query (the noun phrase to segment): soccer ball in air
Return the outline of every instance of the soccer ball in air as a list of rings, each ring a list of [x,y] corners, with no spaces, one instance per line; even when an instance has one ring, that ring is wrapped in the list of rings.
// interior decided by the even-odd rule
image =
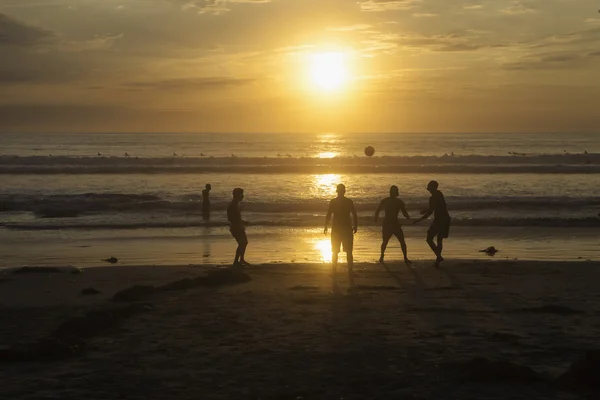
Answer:
[[[375,151],[375,149],[371,146],[367,146],[364,150],[365,155],[369,157],[372,157],[374,155]]]

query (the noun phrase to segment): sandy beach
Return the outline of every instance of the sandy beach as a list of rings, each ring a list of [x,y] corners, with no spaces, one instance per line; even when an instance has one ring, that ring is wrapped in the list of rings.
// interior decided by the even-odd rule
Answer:
[[[597,348],[600,331],[600,296],[596,289],[600,274],[600,262],[566,262],[480,261],[448,261],[439,271],[420,261],[410,268],[402,264],[389,265],[359,264],[356,268],[358,290],[348,293],[345,269],[338,271],[341,291],[333,294],[328,264],[257,265],[244,271],[252,281],[224,286],[200,287],[154,293],[142,299],[148,310],[123,320],[118,327],[89,335],[85,352],[61,360],[43,361],[0,362],[2,399],[391,399],[571,399],[596,397],[554,385],[551,380],[561,374],[587,350]],[[117,292],[135,285],[159,286],[186,278],[193,279],[215,269],[207,266],[131,267],[90,268],[80,272],[14,274],[5,270],[0,278],[0,350],[21,343],[32,343],[50,334],[61,323],[95,309],[122,306],[111,299]],[[532,368],[541,379],[517,379],[498,375],[485,379],[462,371],[474,357],[514,362]],[[101,293],[85,296],[80,291],[92,287]]]

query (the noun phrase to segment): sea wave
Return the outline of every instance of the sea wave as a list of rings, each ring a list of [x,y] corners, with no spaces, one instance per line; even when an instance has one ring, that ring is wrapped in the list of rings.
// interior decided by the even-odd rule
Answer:
[[[149,229],[220,227],[228,227],[227,223],[223,221],[209,222],[203,222],[198,219],[191,219],[184,221],[146,221],[118,223],[111,222],[105,223],[80,223],[76,222],[55,224],[51,223],[6,223],[0,224],[0,228],[12,230],[38,231],[49,230],[116,230]],[[588,217],[590,218],[491,218],[487,219],[469,218],[456,218],[452,220],[452,226],[473,227],[567,227],[596,228],[600,226],[600,218]],[[296,227],[311,228],[320,227],[323,221],[322,217],[297,220],[260,220],[252,221],[249,230],[253,227]],[[377,225],[371,218],[363,217],[359,219],[359,227],[376,227]],[[423,222],[424,226],[428,222]]]
[[[194,158],[188,157],[152,158],[117,157],[102,157],[0,156],[0,174],[128,174],[175,173],[185,174],[208,173],[224,173],[283,174],[293,173],[301,174],[344,173],[350,174],[363,173],[540,173],[600,173],[600,154],[534,154],[515,153],[504,156],[470,155],[371,157],[297,158],[251,157],[222,157],[218,158],[206,157]]]
[[[41,218],[58,218],[75,217],[87,213],[104,213],[108,212],[119,213],[140,213],[169,212],[182,214],[201,212],[202,206],[197,194],[181,195],[171,198],[167,198],[152,194],[82,193],[84,194],[42,196],[36,195],[0,195],[0,212],[31,212]],[[576,210],[600,207],[600,197],[534,197],[512,196],[502,197],[446,196],[451,211],[506,210],[534,210],[538,212],[567,209]],[[246,201],[243,205],[244,211],[269,214],[284,213],[321,213],[327,208],[328,199],[308,199],[308,200],[285,202],[258,202]],[[422,197],[418,198],[405,198],[408,210],[420,210],[426,205]],[[355,201],[358,211],[374,211],[378,205],[378,201]],[[229,202],[221,201],[214,201],[211,206],[213,211],[218,212],[225,210]]]

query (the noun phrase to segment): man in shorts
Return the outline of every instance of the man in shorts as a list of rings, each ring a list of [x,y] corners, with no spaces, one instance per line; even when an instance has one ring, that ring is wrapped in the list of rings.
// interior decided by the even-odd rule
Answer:
[[[439,267],[440,263],[445,260],[442,256],[443,244],[443,239],[448,238],[450,228],[451,220],[443,194],[438,189],[439,184],[435,181],[430,181],[426,189],[432,194],[429,200],[429,208],[420,213],[424,215],[419,219],[413,223],[415,224],[427,218],[433,214],[434,218],[432,223],[427,233],[427,242],[430,247],[436,256],[435,266]],[[437,237],[437,244],[432,240]]]
[[[233,199],[227,208],[227,217],[230,224],[230,231],[232,235],[236,240],[238,244],[233,265],[236,266],[246,266],[250,264],[245,261],[245,253],[248,242],[245,229],[246,222],[242,220],[239,204],[244,199],[244,191],[240,188],[235,188],[233,191]]]
[[[408,259],[407,252],[407,247],[403,231],[398,219],[399,212],[402,211],[402,213],[406,219],[411,219],[406,209],[405,203],[399,198],[399,189],[396,185],[390,187],[390,196],[382,200],[376,211],[374,219],[375,223],[377,223],[381,211],[384,210],[384,220],[382,226],[382,236],[381,255],[379,261],[380,264],[384,264],[384,254],[387,247],[388,243],[392,236],[396,236],[396,237],[400,243],[406,264],[410,264],[412,262]]]
[[[328,230],[328,226],[333,214],[333,220],[331,234],[332,256],[332,267],[334,287],[336,286],[336,274],[338,259],[338,255],[343,244],[343,250],[347,255],[349,279],[350,286],[354,287],[353,268],[353,236],[357,231],[358,218],[353,201],[345,197],[346,188],[343,184],[339,184],[336,190],[338,196],[330,201],[329,207],[326,218],[324,233],[327,234]],[[353,219],[351,222],[351,214]]]

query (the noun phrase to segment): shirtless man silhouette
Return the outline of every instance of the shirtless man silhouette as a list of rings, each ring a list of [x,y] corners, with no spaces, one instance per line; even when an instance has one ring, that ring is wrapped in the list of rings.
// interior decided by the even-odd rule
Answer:
[[[402,213],[406,219],[411,219],[406,209],[405,203],[399,198],[399,190],[397,186],[394,185],[390,187],[390,196],[381,201],[375,213],[374,222],[378,222],[379,215],[382,210],[384,211],[384,220],[382,226],[382,234],[381,255],[378,263],[384,264],[384,256],[388,243],[392,236],[396,236],[396,237],[400,243],[406,264],[410,264],[412,262],[408,259],[407,252],[407,247],[403,231],[398,219],[399,212],[402,211]]]
[[[332,258],[332,276],[334,284],[334,288],[337,287],[336,276],[338,257],[342,244],[343,250],[347,255],[350,288],[354,286],[353,269],[353,236],[357,231],[358,216],[353,201],[345,197],[346,188],[343,184],[339,184],[336,189],[338,196],[330,201],[330,203],[326,218],[324,233],[327,234],[328,230],[328,225],[333,215],[333,220],[331,234]],[[351,223],[351,214],[353,220]]]
[[[426,189],[432,194],[429,200],[429,208],[421,212],[423,216],[412,224],[415,224],[427,218],[433,214],[434,218],[432,223],[427,233],[427,237],[426,241],[436,256],[435,266],[439,267],[440,263],[445,260],[442,256],[443,244],[443,239],[448,238],[450,228],[451,220],[444,197],[442,192],[437,189],[439,185],[437,181],[430,181]],[[437,237],[437,244],[432,240]]]

